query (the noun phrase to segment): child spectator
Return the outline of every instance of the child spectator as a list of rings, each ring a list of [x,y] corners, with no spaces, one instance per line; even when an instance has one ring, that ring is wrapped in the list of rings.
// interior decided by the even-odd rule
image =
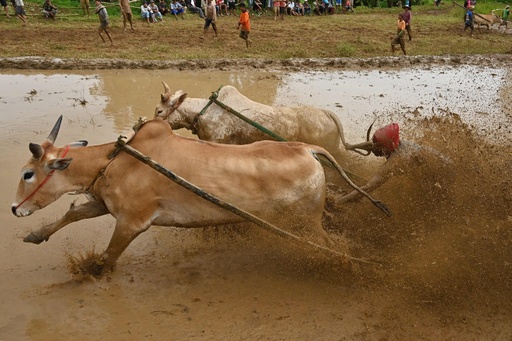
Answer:
[[[55,18],[55,16],[58,10],[56,6],[53,5],[50,0],[45,0],[44,4],[43,5],[43,10],[42,12],[46,19],[52,18],[50,19],[54,20]]]
[[[240,34],[240,38],[244,39],[246,43],[246,48],[250,48],[249,47],[252,43],[248,37],[249,35],[250,29],[250,25],[249,14],[246,8],[245,3],[240,3],[240,7],[241,13],[238,25],[238,29],[240,29],[241,27]]]
[[[96,0],[95,2],[96,6],[95,13],[98,14],[100,25],[98,29],[98,32],[104,44],[106,42],[102,34],[103,30],[105,32],[109,39],[112,47],[113,41],[111,37],[110,33],[108,30],[109,23],[109,19],[108,14],[106,8],[102,4],[100,0]]]

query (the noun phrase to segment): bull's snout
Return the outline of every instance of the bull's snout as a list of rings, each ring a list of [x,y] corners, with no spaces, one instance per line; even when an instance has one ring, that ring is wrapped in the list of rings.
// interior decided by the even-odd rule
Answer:
[[[18,206],[15,202],[11,207],[11,210],[14,215],[18,217],[25,217],[32,214],[32,212],[31,210],[23,209],[24,208],[18,209],[19,204]]]

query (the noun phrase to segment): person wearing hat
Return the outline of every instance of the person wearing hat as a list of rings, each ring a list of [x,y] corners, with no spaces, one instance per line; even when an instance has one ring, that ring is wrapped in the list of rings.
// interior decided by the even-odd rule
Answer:
[[[464,18],[465,22],[463,30],[460,35],[461,36],[462,36],[466,29],[469,28],[471,29],[470,37],[471,36],[473,35],[474,27],[474,21],[473,6],[469,5],[468,7],[467,5],[466,12]]]
[[[95,2],[96,6],[95,13],[98,14],[100,25],[98,28],[98,33],[104,44],[106,42],[101,32],[105,32],[110,41],[112,47],[113,43],[113,42],[112,38],[108,29],[109,25],[109,17],[105,6],[103,6],[100,0],[96,0]]]
[[[403,6],[404,12],[402,15],[403,18],[405,22],[406,27],[405,28],[407,32],[409,39],[409,41],[412,41],[411,29],[411,25],[412,13],[410,12],[410,8],[411,9],[409,4],[407,4]]]
[[[156,19],[160,19],[162,21],[163,21],[163,17],[159,10],[158,6],[156,5],[154,0],[150,0],[149,8],[152,15],[153,22],[157,22],[158,20]]]
[[[510,14],[509,7],[509,5],[507,5],[503,11],[502,16],[502,21],[499,26],[498,28],[501,28],[502,25],[505,25],[506,29],[508,29],[508,18]]]

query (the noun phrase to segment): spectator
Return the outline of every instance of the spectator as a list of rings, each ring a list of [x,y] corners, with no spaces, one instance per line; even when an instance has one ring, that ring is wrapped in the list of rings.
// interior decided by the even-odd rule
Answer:
[[[274,1],[273,2],[274,15],[274,19],[276,22],[279,16],[280,2],[281,1],[276,0]]]
[[[408,34],[409,40],[410,41],[412,41],[411,29],[411,25],[412,14],[410,11],[410,7],[409,5],[405,5],[403,6],[404,10],[403,16],[406,26],[406,30]]]
[[[217,0],[217,4],[219,12],[218,12],[221,17],[223,14],[227,16],[228,15],[227,6],[224,0]]]
[[[343,0],[335,0],[335,4],[336,10],[337,13],[341,13],[343,12],[343,8],[342,4]]]
[[[80,0],[80,6],[82,7],[83,11],[83,13],[84,17],[87,12],[87,16],[90,17],[90,12],[89,10],[90,4],[89,0]]]
[[[215,37],[217,37],[218,33],[217,34],[216,19],[216,8],[214,4],[214,0],[208,0],[208,4],[206,8],[206,12],[204,28],[204,37],[206,37],[207,32],[210,25],[211,25],[214,32]]]
[[[299,16],[303,16],[304,14],[303,5],[299,2],[301,1],[297,0],[295,3],[294,12]]]
[[[158,6],[155,4],[154,0],[150,0],[149,8],[152,16],[152,20],[155,22],[157,22],[158,17],[161,21],[163,21],[163,17],[159,10]]]
[[[5,0],[0,0],[0,3],[1,5],[4,9],[6,16],[6,17],[10,17],[10,15],[8,13],[8,8],[7,1]]]
[[[279,13],[281,20],[284,20],[284,16],[286,12],[287,5],[286,0],[281,0],[280,2]]]
[[[172,2],[170,6],[171,10],[171,14],[172,14],[175,16],[176,20],[178,19],[178,15],[180,15],[183,20],[184,18],[184,14],[185,10],[181,3],[176,0],[172,0]]]
[[[303,4],[303,14],[306,15],[310,15],[311,13],[311,7],[308,2],[309,1],[305,0]]]
[[[289,1],[287,2],[286,11],[287,15],[296,15],[293,10],[295,5],[293,1]]]
[[[406,55],[405,44],[404,40],[405,28],[405,22],[403,18],[403,14],[398,14],[397,31],[397,35],[393,40],[391,43],[391,48],[393,55],[395,51],[395,45],[399,44],[402,50],[404,55]]]
[[[329,8],[329,4],[330,6],[329,0],[323,0],[322,2],[323,10],[323,14],[326,15],[327,15]]]
[[[227,6],[228,14],[231,15],[236,15],[236,0],[227,0]]]
[[[499,26],[498,29],[501,28],[502,25],[505,25],[506,29],[508,29],[508,22],[510,13],[509,9],[509,5],[508,4],[504,10],[503,9],[502,17],[502,21]]]
[[[165,0],[160,0],[158,6],[159,11],[164,17],[168,12],[169,14],[169,9]]]
[[[109,20],[108,14],[106,8],[102,4],[100,0],[96,0],[95,2],[96,6],[95,13],[98,14],[99,19],[100,23],[98,30],[99,35],[103,42],[103,43],[107,43],[106,42],[101,32],[105,32],[110,41],[112,47],[113,41],[109,31],[108,32]]]
[[[53,5],[50,0],[45,0],[44,4],[43,5],[43,10],[42,12],[46,19],[52,18],[50,19],[54,20],[58,10],[56,6]]]
[[[250,32],[250,25],[249,14],[246,8],[245,3],[241,3],[240,6],[241,13],[238,25],[238,29],[240,29],[241,27],[240,34],[240,38],[244,39],[246,43],[246,48],[250,47],[252,43],[248,37]]]
[[[471,30],[470,36],[474,35],[473,34],[474,28],[474,21],[473,6],[469,5],[468,6],[466,9],[466,12],[464,18],[465,22],[463,30],[460,35],[462,36],[466,29],[469,27]]]
[[[142,19],[146,20],[147,23],[150,24],[150,20],[152,16],[152,14],[149,8],[147,3],[145,2],[144,2],[141,7],[141,15]]]
[[[345,7],[345,11],[347,12],[351,11],[350,12],[354,13],[354,11],[352,7],[351,2],[350,0],[346,0]]]
[[[198,13],[200,17],[204,19],[205,17],[203,11],[200,7],[196,7],[194,0],[186,0],[187,8],[193,13]]]
[[[253,11],[259,15],[263,14],[263,6],[261,2],[261,0],[254,0],[253,7]]]
[[[23,0],[15,0],[15,6],[16,4],[15,11],[15,16],[22,21],[23,25],[25,26],[27,21],[26,14],[24,8],[24,4]]]
[[[119,0],[120,8],[123,18],[123,31],[126,31],[126,28],[127,20],[130,24],[131,30],[134,31],[133,24],[132,16],[133,17],[130,5],[129,0]]]

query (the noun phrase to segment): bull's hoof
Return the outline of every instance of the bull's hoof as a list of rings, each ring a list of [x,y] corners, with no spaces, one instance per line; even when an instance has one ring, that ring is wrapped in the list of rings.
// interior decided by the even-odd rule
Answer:
[[[43,238],[43,237],[33,232],[32,232],[22,240],[25,242],[30,243],[39,244],[47,240]]]
[[[91,264],[88,270],[91,276],[95,277],[96,278],[101,278],[103,274],[104,265],[103,264],[99,264],[95,262],[92,264]]]

